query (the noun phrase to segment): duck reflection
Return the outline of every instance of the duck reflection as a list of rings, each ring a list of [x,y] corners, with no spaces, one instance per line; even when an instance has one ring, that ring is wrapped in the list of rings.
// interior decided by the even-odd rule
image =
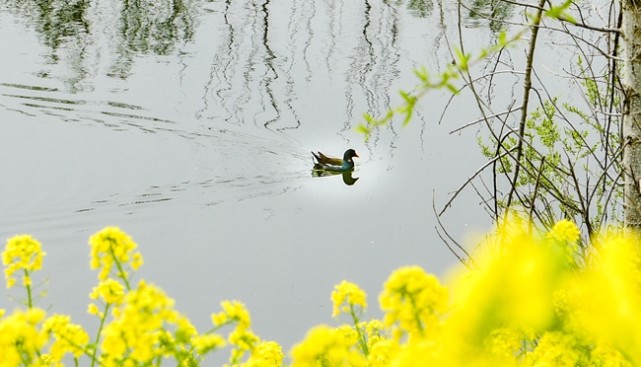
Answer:
[[[354,185],[359,179],[359,177],[353,177],[353,170],[342,172],[333,171],[329,171],[321,169],[314,168],[312,171],[312,177],[325,177],[338,175],[342,175],[343,181],[348,186]]]

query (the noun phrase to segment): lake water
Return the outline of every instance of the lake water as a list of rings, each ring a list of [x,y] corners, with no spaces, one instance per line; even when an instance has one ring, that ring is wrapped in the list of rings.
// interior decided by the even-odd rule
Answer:
[[[91,329],[97,325],[85,312],[97,275],[89,270],[87,237],[107,225],[121,226],[138,244],[146,262],[137,276],[159,285],[178,302],[176,307],[204,331],[222,299],[238,299],[248,304],[257,335],[282,343],[287,350],[313,325],[332,322],[330,292],[343,279],[358,283],[368,292],[371,315],[378,316],[377,296],[385,279],[396,267],[417,264],[438,275],[457,261],[437,235],[433,203],[439,210],[456,188],[483,163],[472,128],[456,135],[449,131],[477,117],[463,96],[440,118],[450,96],[446,91],[433,92],[423,99],[413,121],[404,129],[398,122],[376,132],[367,143],[355,129],[366,112],[377,116],[401,102],[398,91],[418,84],[412,69],[421,66],[438,71],[451,61],[444,34],[454,38],[453,22],[444,28],[441,19],[453,19],[455,9],[430,2],[343,1],[188,1],[184,2],[54,1],[0,1],[0,189],[0,235],[4,238],[27,232],[43,243],[47,255],[40,279],[48,278],[48,296],[37,305],[68,314]],[[349,147],[359,152],[354,185],[346,185],[341,176],[312,178],[311,149],[339,156]],[[443,219],[454,234],[461,235],[488,228],[488,219],[473,192],[464,192],[457,204]],[[470,29],[479,48],[495,37],[485,23]],[[18,293],[2,291],[0,307],[13,309],[8,299]]]

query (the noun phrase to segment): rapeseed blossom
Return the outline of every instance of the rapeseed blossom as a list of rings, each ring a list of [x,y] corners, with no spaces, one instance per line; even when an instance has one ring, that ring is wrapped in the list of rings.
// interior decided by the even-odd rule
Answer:
[[[38,360],[38,356],[44,348],[47,342],[47,333],[42,330],[41,325],[47,314],[43,310],[36,308],[31,308],[25,311],[16,311],[11,314],[0,319],[0,346],[1,366],[18,366],[22,364],[33,364]]]
[[[95,286],[90,295],[90,298],[95,300],[100,299],[107,304],[120,304],[125,296],[125,289],[123,285],[117,281],[110,278],[100,282],[96,288]]]
[[[128,278],[128,274],[126,270],[126,266],[130,266],[133,270],[137,270],[144,262],[140,253],[135,251],[137,244],[132,240],[130,236],[116,227],[107,227],[92,236],[89,241],[91,248],[91,258],[90,265],[92,269],[100,269],[98,280],[106,280],[115,265],[117,271],[116,276],[121,279]]]
[[[284,354],[282,348],[278,343],[271,341],[265,341],[257,344],[253,349],[251,354],[247,361],[240,366],[244,367],[278,367],[283,365]]]
[[[411,266],[396,270],[388,279],[384,285],[383,291],[379,297],[381,308],[385,313],[383,321],[386,326],[396,325],[394,329],[397,339],[404,333],[416,333],[424,335],[427,329],[435,330],[439,323],[439,317],[446,310],[448,299],[448,290],[443,287],[435,276],[427,273],[421,268],[417,266]]]
[[[568,220],[559,221],[547,232],[538,232],[524,219],[512,215],[481,242],[473,253],[474,263],[469,267],[458,266],[441,280],[417,266],[403,267],[393,272],[385,283],[378,300],[384,313],[382,320],[361,320],[366,306],[366,293],[355,284],[343,280],[332,292],[333,316],[348,312],[352,317],[352,324],[313,327],[291,351],[292,366],[346,366],[395,367],[421,365],[461,366],[589,366],[628,367],[641,365],[641,240],[638,235],[612,230],[593,236],[591,246],[579,246],[580,230]],[[18,309],[9,314],[0,309],[0,366],[60,366],[71,357],[77,366],[83,356],[90,366],[158,366],[168,358],[173,358],[177,366],[200,366],[208,353],[228,345],[231,349],[228,366],[281,366],[285,363],[283,350],[276,342],[264,341],[251,330],[251,316],[244,304],[238,301],[222,301],[220,312],[210,315],[214,327],[202,335],[185,315],[176,311],[174,301],[158,287],[143,280],[130,288],[128,271],[142,265],[142,257],[135,251],[136,245],[123,231],[108,227],[92,237],[92,265],[100,269],[99,282],[90,295],[89,312],[101,316],[98,336],[92,341],[80,325],[73,324],[68,316],[56,314],[48,317],[45,312],[28,302],[26,310]],[[30,292],[30,273],[41,268],[44,254],[38,242],[27,236],[9,239],[3,255],[6,277],[12,277],[21,270],[27,277],[25,289]],[[225,338],[219,331],[225,327],[232,328]],[[96,303],[105,306],[101,312]]]
[[[4,267],[4,272],[7,288],[12,288],[15,284],[16,280],[14,276],[16,272],[22,271],[22,284],[27,287],[31,286],[30,272],[42,269],[43,257],[47,254],[42,251],[40,242],[28,235],[19,235],[11,238],[7,241],[5,248],[2,254],[2,259]]]
[[[566,242],[575,243],[579,240],[580,236],[580,231],[576,224],[566,219],[564,219],[559,221],[553,226],[548,235],[558,241],[562,241]]]
[[[332,316],[335,317],[343,313],[354,313],[354,307],[357,306],[362,310],[367,309],[366,293],[355,284],[347,281],[343,281],[336,286],[332,292],[331,297],[333,308]]]
[[[211,319],[214,326],[219,327],[232,322],[237,322],[237,328],[242,329],[246,329],[250,327],[251,321],[250,315],[244,304],[238,301],[229,301],[228,300],[221,302],[222,312],[211,314]]]
[[[54,340],[49,350],[49,356],[52,361],[61,361],[63,357],[66,353],[71,353],[74,357],[79,358],[85,351],[86,346],[89,341],[89,337],[85,330],[80,325],[72,324],[69,316],[65,315],[53,315],[44,321],[43,330],[49,334]]]
[[[347,333],[338,329],[323,325],[311,329],[307,334],[304,340],[292,348],[292,367],[343,366],[347,366],[358,367],[367,365],[367,360],[358,350],[356,346],[358,339],[356,333]]]
[[[219,348],[223,347],[225,344],[225,339],[221,336],[217,334],[205,334],[201,335],[194,335],[190,341],[199,355],[204,355],[213,350]]]
[[[160,289],[141,280],[135,289],[127,293],[121,305],[113,309],[113,320],[104,328],[104,338],[101,345],[103,356],[102,364],[106,366],[116,366],[121,365],[123,361],[129,360],[135,364],[141,364],[150,363],[158,357],[162,357],[172,349],[173,345],[167,345],[166,331],[171,325],[175,325],[179,317],[178,312],[173,309],[174,301],[170,298]]]

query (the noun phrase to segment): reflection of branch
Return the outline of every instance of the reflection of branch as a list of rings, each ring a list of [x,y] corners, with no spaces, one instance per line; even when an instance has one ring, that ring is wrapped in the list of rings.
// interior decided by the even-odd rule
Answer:
[[[501,154],[496,156],[487,162],[482,166],[459,187],[454,194],[448,201],[444,206],[442,210],[438,214],[440,217],[447,209],[462,190],[477,176],[486,168],[498,160],[511,153],[515,150],[515,146],[512,149],[508,150]]]

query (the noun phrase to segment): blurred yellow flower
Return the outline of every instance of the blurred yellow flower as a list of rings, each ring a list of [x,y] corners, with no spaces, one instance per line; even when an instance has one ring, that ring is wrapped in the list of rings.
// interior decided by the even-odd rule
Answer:
[[[574,336],[554,331],[556,332],[546,332],[538,341],[535,349],[527,354],[523,364],[527,366],[546,366],[573,367],[579,365],[584,365],[584,361],[582,361],[582,355],[584,352]]]
[[[90,298],[95,300],[99,298],[103,300],[107,304],[120,304],[124,297],[125,293],[125,289],[123,285],[119,282],[110,278],[99,282],[98,286],[94,287],[91,294],[90,293]]]
[[[292,350],[292,367],[345,366],[351,366],[355,367],[367,365],[367,359],[358,351],[357,344],[358,343],[356,333],[348,334],[327,326],[322,325],[312,328],[307,334],[305,340],[295,346]]]
[[[355,284],[347,281],[342,281],[340,284],[336,285],[331,295],[331,299],[333,303],[333,311],[332,316],[335,317],[343,313],[349,313],[353,312],[353,306],[360,306],[363,311],[367,308],[366,297],[366,293]]]
[[[225,345],[225,341],[223,337],[217,334],[205,334],[203,335],[197,335],[191,338],[191,343],[195,348],[197,353],[203,355],[214,349],[221,348]]]
[[[383,320],[362,321],[354,314],[367,308],[366,293],[354,284],[343,280],[332,292],[333,316],[350,312],[354,323],[335,327],[319,326],[314,328],[291,350],[292,366],[344,366],[395,367],[421,365],[480,367],[554,366],[627,367],[641,365],[641,238],[636,234],[608,231],[591,238],[593,245],[581,249],[580,262],[574,262],[580,234],[577,226],[566,220],[559,221],[548,233],[536,232],[527,221],[513,215],[510,220],[502,220],[496,230],[479,244],[473,254],[474,264],[469,267],[460,266],[450,273],[443,286],[438,278],[417,266],[404,267],[393,272],[385,284],[379,299],[384,315]],[[203,363],[205,354],[223,347],[227,342],[231,346],[229,366],[282,366],[284,355],[279,344],[261,340],[251,329],[251,316],[245,305],[238,301],[223,301],[220,312],[210,315],[215,328],[201,335],[189,319],[174,309],[174,302],[160,288],[141,280],[135,288],[129,286],[126,271],[141,266],[142,258],[132,240],[118,228],[107,228],[91,238],[93,267],[100,268],[100,281],[89,296],[97,302],[89,304],[87,312],[100,316],[104,324],[96,341],[91,341],[82,326],[72,323],[69,316],[57,314],[49,317],[29,301],[27,310],[18,309],[9,315],[0,308],[0,367],[29,366],[62,366],[65,361],[86,356],[90,363],[106,367],[154,366],[173,356],[176,366],[196,366]],[[22,283],[31,288],[31,272],[41,268],[44,254],[36,240],[28,236],[16,236],[8,241],[3,256],[7,285],[16,284],[15,272],[22,273]],[[227,325],[235,325],[226,338],[213,332]],[[96,304],[106,305],[102,313]],[[109,278],[114,271],[120,279]]]
[[[170,298],[160,289],[141,280],[136,288],[126,294],[121,304],[114,308],[113,313],[114,319],[106,325],[103,332],[104,338],[101,345],[101,350],[106,357],[103,363],[109,366],[118,364],[125,360],[131,360],[136,363],[149,363],[156,358],[165,356],[168,350],[174,350],[174,346],[167,343],[166,330],[172,326],[176,327],[181,317],[179,313],[173,309],[174,301]]]
[[[0,319],[0,365],[5,366],[18,366],[32,363],[38,360],[38,356],[48,341],[47,334],[39,328],[46,315],[43,310],[36,308],[32,308],[26,311],[15,311],[9,315]]]
[[[281,347],[278,343],[271,341],[264,341],[259,343],[254,347],[250,356],[246,362],[240,365],[243,367],[279,367],[283,365],[284,354]]]
[[[250,327],[251,323],[250,315],[244,304],[238,301],[230,301],[226,300],[220,303],[223,311],[211,315],[211,319],[214,326],[220,326],[232,322],[238,322],[237,328],[246,329]]]
[[[405,333],[417,332],[422,335],[428,328],[433,330],[438,325],[440,316],[446,311],[448,302],[448,291],[433,274],[428,274],[421,268],[417,266],[410,266],[401,268],[393,272],[384,285],[384,289],[379,298],[381,308],[385,313],[383,322],[387,326],[397,324],[397,329]],[[397,337],[401,335],[396,333]]]
[[[65,353],[71,353],[77,358],[81,356],[85,351],[85,347],[89,342],[89,336],[81,326],[71,323],[70,317],[66,315],[54,315],[45,320],[43,327],[44,331],[52,335],[55,340],[51,346],[49,356],[56,361],[60,361]]]
[[[565,241],[573,243],[577,242],[580,236],[580,231],[576,225],[576,224],[566,219],[564,219],[557,222],[553,227],[549,233],[549,236],[558,241]]]
[[[128,276],[124,268],[128,264],[132,269],[136,270],[143,262],[142,257],[139,252],[134,252],[138,245],[131,239],[131,237],[117,227],[107,227],[92,236],[89,241],[91,248],[91,258],[90,265],[92,269],[101,269],[98,276],[99,280],[104,280],[109,276],[115,264],[117,271],[116,277],[125,278]]]
[[[233,347],[230,353],[229,361],[230,365],[237,365],[245,355],[247,353],[253,350],[260,340],[252,331],[247,328],[237,326],[228,336],[228,341]]]
[[[11,288],[15,283],[14,273],[18,271],[23,271],[23,285],[28,286],[32,285],[28,274],[33,271],[40,270],[43,262],[43,257],[47,254],[41,250],[41,244],[35,239],[28,235],[19,235],[11,238],[7,241],[5,248],[2,254],[2,260],[5,267],[4,271],[7,288]]]

